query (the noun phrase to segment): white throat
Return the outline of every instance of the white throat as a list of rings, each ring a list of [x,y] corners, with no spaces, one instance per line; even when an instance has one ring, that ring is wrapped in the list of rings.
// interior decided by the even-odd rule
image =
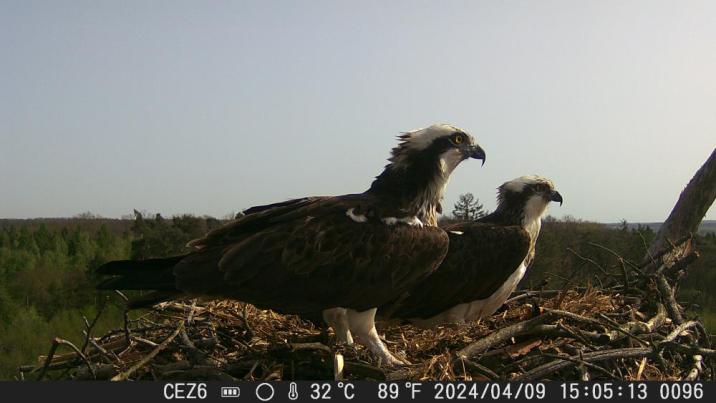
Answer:
[[[415,207],[419,211],[417,216],[425,225],[432,226],[437,226],[438,204],[441,202],[451,174],[463,159],[460,151],[455,149],[446,151],[441,155],[439,160],[440,168],[439,172],[432,181],[425,189],[422,195],[417,198]]]
[[[455,148],[451,148],[440,155],[440,167],[446,184],[449,177],[457,166],[461,163],[464,158],[461,151]]]
[[[531,247],[533,249],[541,228],[541,219],[546,211],[547,203],[541,196],[536,195],[529,198],[524,209],[524,215],[522,223],[523,228],[528,232],[531,238]]]

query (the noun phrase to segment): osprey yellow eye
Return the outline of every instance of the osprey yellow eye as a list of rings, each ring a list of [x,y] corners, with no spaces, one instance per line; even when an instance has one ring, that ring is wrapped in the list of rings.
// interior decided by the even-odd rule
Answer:
[[[456,144],[460,144],[464,141],[464,137],[460,134],[455,134],[453,138],[453,142]]]

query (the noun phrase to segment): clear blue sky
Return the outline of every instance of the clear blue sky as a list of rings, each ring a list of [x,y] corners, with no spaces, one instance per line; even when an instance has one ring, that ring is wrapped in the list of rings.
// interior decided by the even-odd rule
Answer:
[[[496,188],[502,181],[533,172],[553,178],[566,201],[562,207],[553,206],[550,213],[600,221],[655,221],[665,219],[681,190],[716,145],[716,1],[352,1],[0,1],[0,217],[70,216],[86,211],[117,218],[135,208],[167,214],[186,212],[219,216],[254,205],[307,195],[363,192],[382,168],[398,132],[445,121],[468,129],[489,154],[485,165],[470,160],[457,169],[448,188],[446,204],[450,207],[461,193],[472,192],[492,210]],[[715,207],[706,216],[716,220]]]

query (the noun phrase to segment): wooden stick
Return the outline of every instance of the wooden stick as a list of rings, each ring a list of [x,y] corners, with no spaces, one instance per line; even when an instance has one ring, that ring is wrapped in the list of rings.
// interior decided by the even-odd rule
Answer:
[[[636,377],[636,381],[640,381],[641,379],[641,377],[646,366],[647,361],[647,357],[643,357],[640,363],[638,368]]]
[[[545,311],[556,316],[574,320],[581,323],[594,325],[600,327],[606,327],[605,324],[595,319],[583,316],[567,311],[549,308],[545,308]]]
[[[335,353],[333,356],[334,381],[339,381],[343,380],[344,376],[344,359],[341,353]]]
[[[307,350],[317,350],[324,351],[330,353],[332,352],[330,348],[324,344],[319,342],[313,342],[311,343],[289,343],[289,347],[290,347],[292,351]]]
[[[670,317],[677,325],[681,324],[684,320],[680,310],[680,307],[678,303],[675,298],[674,292],[672,288],[668,282],[663,274],[659,274],[657,278],[657,288],[660,294],[668,312]]]
[[[548,312],[532,319],[514,324],[498,330],[479,340],[468,345],[457,352],[457,357],[464,359],[469,359],[482,353],[493,346],[508,340],[513,337],[526,333],[534,327],[554,318],[555,314]]]
[[[357,362],[349,361],[344,362],[345,369],[348,373],[354,376],[360,376],[364,378],[368,378],[378,380],[386,380],[386,372],[382,369],[369,364]]]
[[[684,332],[689,329],[698,325],[698,322],[694,321],[688,321],[690,322],[683,323],[678,326],[671,332],[670,332],[662,342],[662,343],[666,343],[674,341],[678,337]]]
[[[550,354],[543,354],[544,358],[545,357],[551,358],[559,360],[566,360],[571,361],[576,364],[582,365],[588,368],[593,369],[605,375],[611,379],[620,380],[620,378],[616,376],[612,373],[606,369],[602,367],[584,360],[584,356],[582,353],[579,358],[570,356]]]
[[[571,248],[569,248],[565,249],[580,259],[585,262],[591,263],[594,266],[601,272],[605,275],[609,276],[613,275],[606,270],[598,263],[592,259],[581,255],[575,251]]]
[[[170,336],[168,337],[145,357],[126,371],[119,374],[110,379],[113,381],[120,381],[128,379],[132,374],[152,360],[158,353],[165,349],[180,332],[184,329],[185,323],[183,320],[176,328]],[[187,318],[187,322],[190,322],[193,318],[196,302],[194,302]]]
[[[649,346],[650,343],[643,339],[633,334],[627,329],[623,328],[620,324],[614,321],[605,315],[600,312],[599,316],[609,323],[610,327],[612,327],[616,332],[622,333],[631,338],[637,341],[645,346]]]
[[[87,319],[84,315],[82,316],[86,326],[85,335],[85,339],[81,349],[82,353],[86,352],[91,336],[91,332],[104,310],[109,298],[107,296],[103,302],[91,323],[89,323]]]
[[[110,356],[110,352],[106,350],[103,346],[99,345],[95,340],[91,339],[89,341],[92,346],[99,351],[101,355],[107,359],[110,363],[113,361],[119,362],[120,360],[114,352],[113,353],[112,351]]]
[[[683,380],[686,381],[696,381],[698,378],[702,371],[703,355],[693,355],[693,365],[691,370]]]
[[[477,372],[491,380],[499,380],[500,376],[496,373],[490,369],[480,364],[468,359],[462,358],[461,359],[463,366],[473,371]]]
[[[90,373],[93,377],[96,376],[95,371],[93,367],[85,354],[72,343],[66,340],[59,338],[55,338],[57,343],[68,346],[75,351],[75,352],[85,363]]]
[[[677,351],[686,354],[699,355],[707,357],[712,358],[716,357],[716,350],[704,348],[696,346],[688,346],[680,344],[673,342],[664,343],[661,347],[663,347]]]
[[[653,348],[643,347],[631,348],[614,349],[603,351],[592,352],[583,354],[581,358],[578,356],[571,356],[570,359],[562,357],[553,361],[539,366],[519,376],[513,380],[524,381],[542,379],[546,376],[554,372],[574,366],[580,359],[585,362],[589,363],[602,361],[619,358],[638,358],[650,355],[654,353]]]
[[[643,276],[645,275],[639,266],[635,263],[623,257],[613,250],[603,245],[599,244],[595,242],[588,242],[587,244],[591,246],[599,248],[611,254],[620,261],[627,264],[639,274]]]
[[[244,380],[254,380],[253,374],[260,362],[259,360],[256,360],[251,368],[248,373],[244,376]]]
[[[45,376],[49,366],[50,366],[53,357],[59,344],[56,340],[57,339],[53,339],[53,341],[45,361],[44,366],[43,364],[42,370],[37,379],[38,381],[42,380]]]
[[[172,334],[168,337],[145,357],[126,371],[119,374],[111,378],[111,381],[122,381],[128,379],[132,374],[152,360],[156,355],[168,346],[171,342],[180,332],[184,327],[184,322],[182,321],[177,327]]]

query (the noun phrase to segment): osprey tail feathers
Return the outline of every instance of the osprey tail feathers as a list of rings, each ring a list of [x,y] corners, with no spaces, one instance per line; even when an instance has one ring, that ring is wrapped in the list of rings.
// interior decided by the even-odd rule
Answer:
[[[154,292],[133,298],[128,303],[128,308],[132,309],[149,306],[175,298],[183,293],[176,288],[173,267],[186,256],[175,256],[175,257],[141,260],[137,261],[127,260],[115,261],[104,264],[97,269],[96,274],[113,276],[98,284],[96,288],[106,290],[153,290]]]

